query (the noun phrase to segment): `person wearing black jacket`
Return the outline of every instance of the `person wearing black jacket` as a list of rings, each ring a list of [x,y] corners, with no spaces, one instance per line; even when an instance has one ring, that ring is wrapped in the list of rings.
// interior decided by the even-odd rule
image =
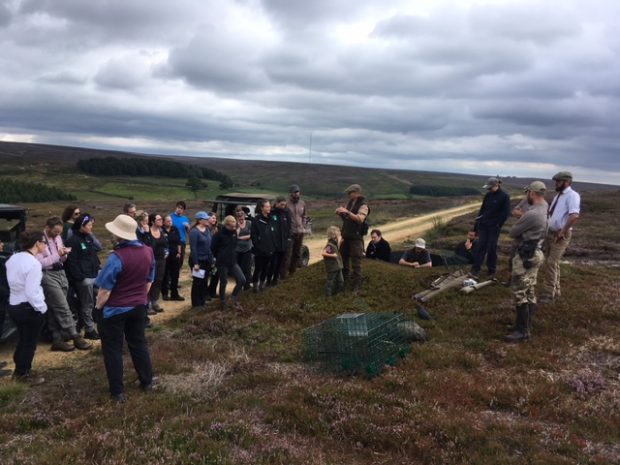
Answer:
[[[497,249],[500,232],[502,227],[511,214],[511,208],[510,197],[506,192],[501,189],[501,180],[495,176],[489,179],[482,189],[488,189],[477,217],[475,229],[478,235],[478,246],[470,274],[473,278],[478,279],[485,256],[490,279],[495,279],[497,267]]]
[[[366,257],[370,259],[380,260],[388,262],[392,261],[391,260],[391,248],[389,243],[383,238],[380,230],[376,229],[371,231],[371,240],[368,245],[366,251]]]
[[[478,240],[476,236],[476,232],[472,230],[468,231],[467,238],[465,241],[459,243],[455,249],[455,257],[457,262],[461,264],[473,264],[475,259],[478,248]]]
[[[275,251],[274,227],[271,221],[270,215],[271,211],[271,205],[269,201],[264,199],[258,201],[256,209],[257,212],[251,228],[251,232],[253,247],[253,252],[255,256],[255,268],[252,280],[255,293],[264,290],[268,273],[270,262]]]
[[[292,220],[290,211],[287,207],[287,201],[285,197],[281,196],[276,199],[274,206],[271,212],[271,221],[274,227],[274,242],[275,248],[268,273],[267,286],[277,286],[285,261],[287,252],[292,238],[291,229]]]
[[[173,225],[172,217],[169,215],[164,218],[164,226],[163,228],[168,240],[168,252],[162,285],[162,296],[163,300],[182,301],[186,300],[178,293],[178,286],[180,273],[182,252],[182,247],[180,231]]]
[[[218,271],[220,286],[220,290],[219,295],[222,308],[226,308],[226,289],[228,281],[228,276],[231,275],[235,278],[236,284],[232,294],[234,300],[242,290],[246,282],[244,274],[237,262],[236,253],[237,242],[238,238],[237,233],[237,222],[234,216],[225,216],[221,230],[213,237],[211,244],[211,250],[215,258]]]
[[[155,279],[148,293],[150,304],[148,313],[150,314],[163,312],[164,310],[159,303],[167,258],[168,254],[168,239],[167,234],[163,228],[163,216],[152,212],[149,216],[149,224],[150,246],[153,250],[156,266]]]
[[[72,227],[73,234],[66,240],[66,246],[71,248],[71,253],[67,256],[65,271],[72,288],[76,291],[80,305],[79,316],[85,328],[85,338],[93,340],[99,339],[93,318],[94,298],[94,283],[100,269],[100,261],[97,255],[97,249],[92,236],[94,218],[89,213],[84,213],[77,218]]]

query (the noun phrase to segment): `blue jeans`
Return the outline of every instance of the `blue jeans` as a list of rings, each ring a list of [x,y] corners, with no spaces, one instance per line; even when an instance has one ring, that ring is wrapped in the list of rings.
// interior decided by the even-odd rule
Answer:
[[[478,232],[479,236],[477,253],[472,268],[472,272],[476,274],[480,272],[486,256],[486,262],[489,273],[494,274],[497,268],[497,249],[499,237],[501,230],[500,226],[495,225],[491,226],[478,226]]]

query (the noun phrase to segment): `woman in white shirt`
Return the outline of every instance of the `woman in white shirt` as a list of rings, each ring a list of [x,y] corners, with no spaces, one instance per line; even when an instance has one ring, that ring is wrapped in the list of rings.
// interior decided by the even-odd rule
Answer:
[[[41,284],[42,280],[42,265],[34,256],[46,252],[47,246],[41,233],[35,233],[23,232],[19,239],[20,252],[10,257],[6,262],[7,278],[10,290],[8,313],[14,322],[18,332],[19,338],[14,354],[15,369],[13,376],[15,380],[35,385],[43,383],[44,379],[30,371],[41,329],[44,322],[44,315],[47,309]]]

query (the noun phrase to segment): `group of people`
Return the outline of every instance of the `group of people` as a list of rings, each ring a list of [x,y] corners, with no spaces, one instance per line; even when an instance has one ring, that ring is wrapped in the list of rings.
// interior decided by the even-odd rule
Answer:
[[[223,309],[228,306],[227,286],[229,276],[234,277],[236,283],[231,296],[234,305],[239,294],[244,290],[252,290],[256,293],[264,291],[268,287],[277,286],[281,280],[294,273],[301,264],[303,240],[306,229],[307,215],[305,203],[301,198],[299,186],[294,185],[289,188],[290,194],[288,199],[283,196],[277,197],[273,204],[267,199],[262,199],[257,202],[254,217],[249,217],[249,208],[241,206],[235,208],[234,215],[227,215],[219,225],[216,213],[200,211],[195,214],[195,222],[191,227],[187,224],[191,251],[189,260],[192,273],[191,303],[194,308],[206,305],[208,301],[215,297],[218,284],[220,304]]]
[[[510,282],[516,308],[516,321],[514,330],[504,338],[509,342],[520,342],[528,340],[531,336],[533,317],[540,304],[552,304],[561,296],[560,279],[560,262],[571,240],[573,227],[580,215],[580,195],[572,188],[573,174],[567,171],[560,171],[553,176],[556,194],[549,205],[545,199],[547,188],[543,181],[534,181],[525,188],[526,197],[511,211],[510,196],[502,189],[499,177],[489,178],[483,188],[488,189],[473,228],[468,233],[467,239],[457,247],[456,254],[471,265],[470,278],[479,279],[485,257],[489,279],[495,280],[497,269],[497,248],[502,226],[511,215],[517,219],[509,233],[513,241],[509,259]],[[537,299],[536,291],[539,269],[542,276],[542,295]]]
[[[104,227],[113,235],[115,246],[103,269],[97,254],[104,248],[93,233],[94,217],[70,205],[61,217],[48,218],[43,233],[23,232],[19,239],[19,251],[6,261],[6,279],[9,289],[8,314],[17,327],[19,338],[14,355],[14,379],[35,384],[44,382],[31,368],[40,332],[46,320],[52,339],[52,351],[89,350],[93,345],[87,341],[101,338],[104,362],[112,396],[123,403],[126,399],[123,382],[122,346],[126,339],[142,389],[152,389],[152,367],[145,334],[149,314],[164,311],[158,300],[184,300],[179,291],[179,277],[189,243],[190,247],[189,264],[192,276],[191,302],[194,307],[204,306],[218,287],[221,306],[226,308],[228,276],[233,276],[236,282],[232,295],[233,301],[245,288],[260,292],[294,272],[300,265],[307,213],[298,185],[292,185],[289,198],[277,197],[273,205],[267,200],[258,201],[253,219],[242,206],[218,224],[216,213],[196,212],[193,225],[186,215],[186,202],[178,201],[173,212],[167,216],[138,210],[134,204],[126,204],[122,213]],[[551,303],[560,296],[559,262],[571,239],[572,229],[580,214],[580,197],[571,187],[573,174],[561,171],[554,176],[556,195],[549,207],[545,200],[546,187],[542,181],[535,181],[526,188],[526,198],[511,212],[518,219],[509,233],[514,242],[511,264],[511,282],[517,313],[515,329],[505,339],[514,342],[529,340],[533,316],[537,309],[535,287],[539,268],[543,266],[543,293],[539,303]],[[348,202],[334,211],[342,219],[342,229],[332,225],[327,232],[328,241],[322,252],[327,274],[325,293],[328,297],[340,293],[349,282],[354,292],[361,288],[363,256],[390,261],[391,249],[378,230],[371,230],[371,242],[364,253],[364,237],[368,232],[370,208],[359,184],[347,187]],[[485,257],[490,278],[495,279],[497,267],[497,245],[501,229],[510,214],[510,197],[502,190],[499,178],[491,178],[484,187],[487,191],[473,229],[458,251],[472,263],[471,276],[478,279]],[[413,247],[401,257],[399,264],[416,268],[433,266],[423,238],[417,238]],[[77,302],[77,311],[73,311],[69,302],[73,296]]]

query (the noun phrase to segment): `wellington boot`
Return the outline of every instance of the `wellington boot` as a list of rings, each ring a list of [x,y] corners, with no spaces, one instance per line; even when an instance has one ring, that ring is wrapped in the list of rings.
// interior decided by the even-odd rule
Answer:
[[[529,338],[528,326],[529,314],[529,304],[519,304],[516,309],[516,319],[515,330],[509,334],[504,338],[505,341],[511,343],[517,343],[527,341]]]

